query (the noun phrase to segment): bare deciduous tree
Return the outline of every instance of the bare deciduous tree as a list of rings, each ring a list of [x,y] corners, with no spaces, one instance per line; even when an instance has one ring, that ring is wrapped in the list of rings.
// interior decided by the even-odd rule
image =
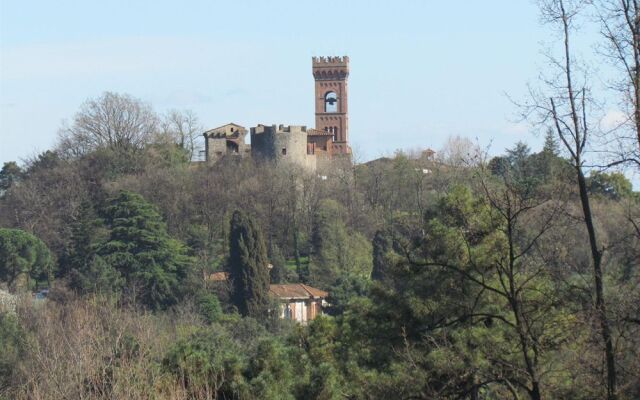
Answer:
[[[59,146],[65,155],[72,156],[80,156],[101,148],[105,148],[119,152],[136,152],[150,142],[157,131],[158,118],[150,106],[140,100],[125,94],[106,92],[97,98],[87,100],[73,119],[73,123],[60,129],[59,134],[60,141]]]
[[[578,79],[578,64],[574,58],[570,40],[579,14],[589,2],[585,0],[540,0],[539,4],[543,22],[559,28],[562,40],[561,55],[556,57],[549,54],[549,60],[556,73],[553,78],[544,80],[546,88],[540,92],[532,91],[531,102],[523,106],[524,116],[528,118],[534,118],[539,125],[551,124],[569,156],[569,160],[576,174],[583,219],[587,232],[594,283],[594,307],[605,352],[607,399],[613,400],[617,399],[615,354],[610,324],[607,313],[604,296],[604,284],[602,266],[604,249],[597,236],[590,201],[590,197],[584,172],[586,155],[592,134],[590,121],[593,111],[589,88],[586,77]]]
[[[436,154],[437,159],[444,164],[455,167],[468,166],[475,164],[480,160],[482,154],[482,150],[478,145],[468,138],[457,135],[455,136],[449,136],[442,149],[438,152]]]
[[[199,123],[197,116],[193,111],[189,110],[182,111],[176,110],[171,110],[165,115],[161,124],[163,134],[188,152],[189,159],[192,160],[197,156],[203,144],[201,140],[203,130]]]

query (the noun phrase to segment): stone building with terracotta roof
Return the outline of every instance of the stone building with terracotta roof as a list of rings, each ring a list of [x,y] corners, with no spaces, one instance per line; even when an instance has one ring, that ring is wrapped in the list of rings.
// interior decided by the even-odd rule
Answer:
[[[205,156],[207,161],[214,162],[225,156],[233,155],[237,156],[241,156],[250,154],[251,146],[245,143],[245,137],[248,131],[243,127],[234,123],[230,123],[208,130],[203,133],[205,140]]]
[[[301,283],[293,284],[270,284],[269,295],[279,303],[279,315],[281,319],[289,319],[304,324],[322,314],[323,307],[329,305],[326,301],[328,294],[327,292]],[[222,285],[224,291],[228,291],[229,273],[224,271],[220,271],[204,275],[205,282],[209,285]]]
[[[322,307],[326,305],[326,300],[328,293],[319,289],[301,283],[297,284],[270,284],[270,295],[277,299],[280,305],[280,318],[292,320],[305,324],[322,314]]]

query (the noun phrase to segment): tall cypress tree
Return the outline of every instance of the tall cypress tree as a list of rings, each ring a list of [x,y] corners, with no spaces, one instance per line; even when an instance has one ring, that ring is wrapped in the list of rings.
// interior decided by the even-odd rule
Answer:
[[[268,293],[269,289],[269,276],[267,256],[267,250],[261,233],[253,219],[240,211],[235,211],[232,216],[230,229],[228,270],[232,288],[231,299],[243,316],[251,316],[256,317],[262,315],[267,308],[269,303]]]

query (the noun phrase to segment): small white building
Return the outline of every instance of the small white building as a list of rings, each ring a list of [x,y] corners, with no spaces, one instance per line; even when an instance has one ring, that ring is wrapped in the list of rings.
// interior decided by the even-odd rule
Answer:
[[[280,304],[280,318],[294,320],[300,323],[305,324],[322,314],[322,307],[326,304],[327,292],[309,286],[304,284],[270,284],[270,294],[278,300]]]

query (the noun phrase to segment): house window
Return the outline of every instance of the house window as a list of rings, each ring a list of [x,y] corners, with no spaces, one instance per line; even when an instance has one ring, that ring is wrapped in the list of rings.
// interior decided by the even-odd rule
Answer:
[[[286,148],[282,148],[281,153],[283,154],[281,155],[286,155]]]

